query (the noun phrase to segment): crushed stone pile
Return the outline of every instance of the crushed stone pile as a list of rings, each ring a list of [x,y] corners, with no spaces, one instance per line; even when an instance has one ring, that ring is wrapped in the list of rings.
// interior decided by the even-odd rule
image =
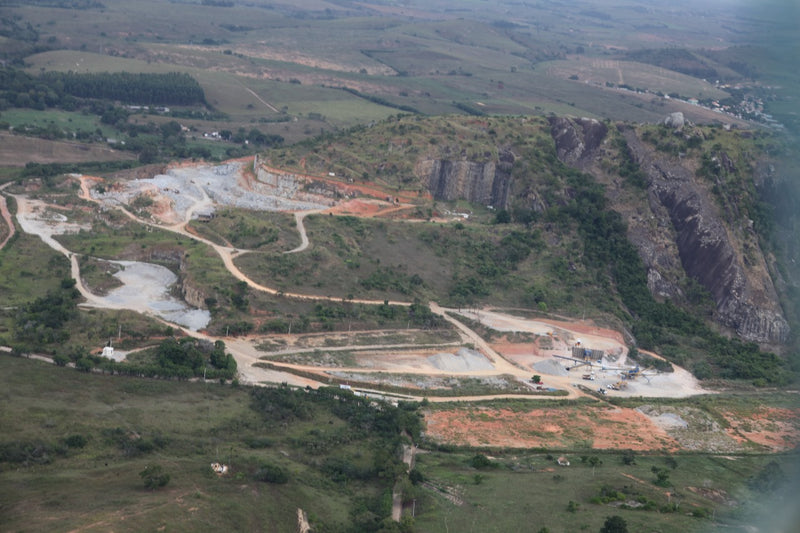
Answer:
[[[456,354],[446,353],[438,353],[428,357],[428,360],[436,369],[457,372],[484,370],[491,370],[493,367],[492,363],[483,355],[479,352],[465,348],[460,348]]]
[[[555,358],[551,358],[543,361],[538,362],[533,365],[533,369],[542,374],[556,376],[568,376],[569,374],[563,365]]]

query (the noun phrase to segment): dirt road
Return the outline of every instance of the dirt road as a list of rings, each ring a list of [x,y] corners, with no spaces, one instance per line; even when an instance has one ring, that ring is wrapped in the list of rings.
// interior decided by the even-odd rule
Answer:
[[[294,249],[284,252],[285,254],[289,254],[301,252],[305,250],[309,247],[309,241],[304,224],[304,218],[310,214],[315,214],[323,212],[325,210],[312,210],[308,211],[299,211],[294,213],[297,229],[301,239],[301,244]]]

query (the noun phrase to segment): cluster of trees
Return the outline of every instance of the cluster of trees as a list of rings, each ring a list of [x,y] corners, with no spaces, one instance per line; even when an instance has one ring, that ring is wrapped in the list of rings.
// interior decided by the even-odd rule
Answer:
[[[155,360],[151,362],[118,362],[99,355],[92,355],[83,347],[77,346],[57,352],[53,357],[54,363],[62,367],[72,362],[78,370],[86,372],[98,370],[104,373],[146,377],[162,377],[184,379],[196,377],[225,380],[236,379],[237,365],[232,355],[226,353],[224,342],[220,341],[213,343],[186,337],[181,339],[169,338],[163,341],[155,350]]]
[[[159,367],[165,370],[168,375],[180,375],[189,374],[197,377],[204,376],[208,377],[209,366],[210,364],[213,376],[228,379],[235,377],[237,366],[235,360],[231,355],[225,352],[225,345],[223,341],[217,341],[213,343],[188,337],[179,339],[169,338],[163,341],[156,350],[156,357]]]
[[[69,339],[69,330],[64,327],[68,321],[77,315],[77,304],[81,294],[75,287],[75,279],[63,279],[60,288],[21,307],[16,316],[14,331],[14,339],[36,346],[44,344],[62,343]]]
[[[49,107],[57,107],[68,110],[75,110],[87,104],[86,100],[111,100],[133,105],[206,105],[205,96],[201,86],[194,78],[184,73],[171,73],[161,74],[120,72],[106,73],[48,72],[39,76],[32,76],[21,70],[10,67],[0,68],[0,109],[15,107],[42,109]]]
[[[420,114],[419,110],[407,105],[400,104],[396,104],[378,96],[362,93],[355,89],[347,87],[340,87],[340,89],[353,95],[382,106],[394,108],[407,113]]]
[[[124,103],[140,105],[177,105],[188,106],[205,104],[205,96],[202,88],[194,78],[185,73],[140,73],[118,72],[91,73],[57,72],[44,73],[39,79],[49,88],[59,93],[81,98],[119,101]]]

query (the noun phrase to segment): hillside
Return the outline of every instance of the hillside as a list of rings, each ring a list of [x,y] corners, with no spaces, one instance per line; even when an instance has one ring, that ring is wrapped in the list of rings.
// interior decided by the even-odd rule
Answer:
[[[335,176],[344,186],[370,184],[417,197],[417,216],[452,218],[454,213],[469,213],[469,219],[437,228],[388,226],[383,222],[309,221],[327,251],[312,264],[318,273],[310,278],[303,267],[286,269],[294,275],[293,281],[273,269],[269,273],[290,288],[314,279],[324,294],[363,294],[375,275],[384,278],[381,287],[393,295],[404,293],[454,304],[490,302],[522,307],[537,306],[574,316],[582,309],[632,329],[640,346],[686,356],[686,348],[669,347],[662,327],[667,326],[688,339],[700,331],[688,324],[696,319],[737,338],[791,354],[794,336],[789,321],[795,319],[789,303],[792,270],[776,243],[768,200],[775,190],[783,188],[790,175],[777,173],[773,153],[784,141],[769,133],[684,124],[677,126],[638,126],[586,120],[507,117],[419,117],[407,116],[265,153],[265,166],[282,168],[287,176]],[[682,309],[679,319],[656,319],[658,305]],[[620,266],[617,254],[636,253],[633,265]],[[252,255],[240,264],[255,274],[257,261]],[[417,284],[403,285],[404,275],[418,277]],[[653,303],[639,301],[643,289]],[[380,257],[380,268],[369,266]],[[505,248],[513,237],[514,250]]]

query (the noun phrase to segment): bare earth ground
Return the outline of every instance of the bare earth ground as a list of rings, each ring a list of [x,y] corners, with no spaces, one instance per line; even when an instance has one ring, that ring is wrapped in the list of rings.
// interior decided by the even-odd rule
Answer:
[[[662,449],[671,451],[679,449],[678,442],[636,410],[608,407],[567,407],[561,406],[520,412],[504,409],[482,407],[429,412],[426,416],[427,436],[436,440],[460,445],[523,448],[545,447],[550,448],[569,448],[584,445],[597,449],[618,449],[649,450]]]
[[[519,411],[480,407],[470,407],[441,411],[430,411],[426,413],[427,436],[435,441],[470,446],[524,448],[582,448],[672,452],[684,450],[730,453],[749,451],[779,452],[794,449],[800,441],[800,409],[784,409],[764,408],[758,413],[726,411],[725,416],[731,427],[723,429],[706,413],[690,408],[673,409],[676,424],[658,415],[658,410],[621,408],[606,406],[561,407]]]

